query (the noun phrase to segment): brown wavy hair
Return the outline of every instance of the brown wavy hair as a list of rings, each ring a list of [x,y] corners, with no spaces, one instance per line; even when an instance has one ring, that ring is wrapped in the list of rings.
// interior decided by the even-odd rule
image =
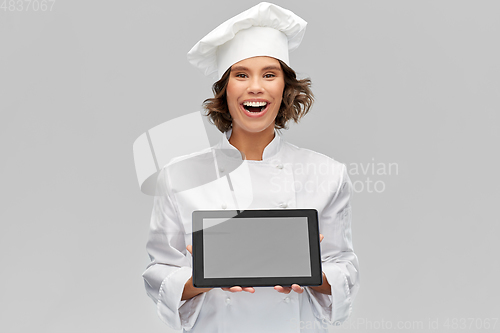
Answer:
[[[285,86],[279,111],[275,120],[275,129],[288,129],[287,124],[292,119],[296,124],[310,109],[314,101],[314,96],[311,90],[311,80],[308,78],[297,80],[295,71],[283,62],[279,60],[284,76]],[[231,68],[229,68],[218,81],[213,84],[212,89],[215,98],[209,98],[204,101],[203,105],[210,122],[216,126],[222,132],[227,132],[232,126],[232,118],[229,112],[227,103],[226,94],[227,85],[230,77]]]

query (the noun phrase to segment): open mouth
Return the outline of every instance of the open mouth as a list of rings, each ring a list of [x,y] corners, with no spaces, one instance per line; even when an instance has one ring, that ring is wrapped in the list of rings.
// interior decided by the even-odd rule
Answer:
[[[253,113],[259,113],[265,110],[268,104],[267,102],[243,102],[243,106],[246,111]]]

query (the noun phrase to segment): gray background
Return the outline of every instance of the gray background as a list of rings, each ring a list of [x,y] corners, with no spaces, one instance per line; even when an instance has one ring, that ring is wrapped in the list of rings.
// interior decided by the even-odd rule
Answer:
[[[157,318],[155,304],[146,296],[141,275],[149,261],[145,249],[153,198],[140,193],[135,176],[131,144],[143,132],[163,122],[200,109],[201,102],[210,96],[211,81],[186,62],[186,52],[203,36],[221,22],[257,3],[253,1],[57,1],[50,12],[0,10],[1,211],[0,250],[2,269],[0,288],[0,332],[172,332]],[[373,172],[351,176],[353,181],[381,181],[385,191],[359,190],[353,197],[353,239],[361,270],[361,287],[349,325],[339,330],[364,332],[377,330],[375,325],[409,323],[438,323],[437,330],[444,330],[454,319],[473,318],[475,325],[499,316],[498,171],[500,60],[500,3],[496,1],[275,1],[310,22],[302,46],[291,54],[291,64],[301,77],[311,76],[317,101],[311,113],[285,133],[288,142],[318,151],[349,165],[398,163],[397,173],[379,175]],[[220,137],[217,130],[207,122],[207,131],[212,144]]]

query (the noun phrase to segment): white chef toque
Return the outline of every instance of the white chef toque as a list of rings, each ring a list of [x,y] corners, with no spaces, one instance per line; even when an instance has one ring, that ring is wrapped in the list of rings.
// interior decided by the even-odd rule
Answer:
[[[191,64],[200,69],[208,76],[220,79],[227,69],[241,60],[258,56],[269,56],[280,60],[289,65],[289,52],[297,48],[300,44],[304,35],[307,22],[292,12],[269,2],[262,2],[257,5],[235,16],[221,24],[200,40],[187,54],[188,60]]]

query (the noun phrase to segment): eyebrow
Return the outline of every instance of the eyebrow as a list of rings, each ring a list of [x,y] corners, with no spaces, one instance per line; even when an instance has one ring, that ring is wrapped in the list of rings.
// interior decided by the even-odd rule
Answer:
[[[262,71],[272,70],[276,70],[281,71],[281,68],[277,66],[273,65],[269,65],[271,66],[267,66],[263,68],[262,67]],[[236,66],[231,68],[235,71],[239,70],[244,71],[248,71],[250,70],[246,67],[242,66]]]

